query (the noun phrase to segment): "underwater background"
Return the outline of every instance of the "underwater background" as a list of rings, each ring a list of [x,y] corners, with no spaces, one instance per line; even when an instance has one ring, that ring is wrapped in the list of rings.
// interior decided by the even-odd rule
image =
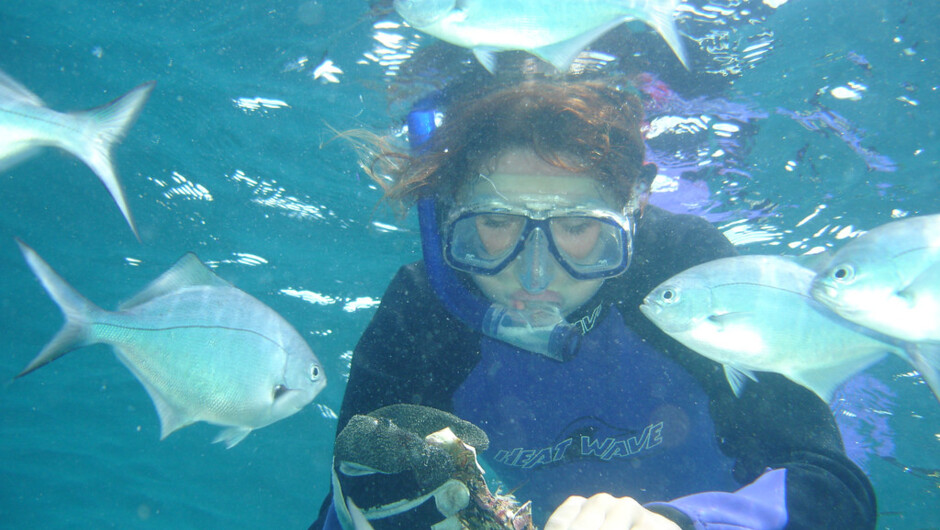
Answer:
[[[94,174],[76,158],[51,149],[0,174],[0,328],[5,348],[0,360],[0,528],[307,528],[327,491],[332,440],[351,353],[397,267],[421,257],[415,215],[402,219],[379,204],[381,194],[357,166],[354,151],[334,133],[357,127],[395,132],[411,101],[463,71],[479,69],[468,52],[418,35],[384,6],[360,1],[162,2],[0,1],[0,68],[58,111],[82,110],[104,104],[147,80],[158,82],[143,112],[113,154],[142,238],[138,243]],[[896,0],[758,2],[726,0],[688,3],[680,10],[679,26],[695,56],[692,72],[684,72],[658,37],[641,26],[618,27],[583,60],[585,68],[627,70],[648,104],[650,158],[661,166],[655,203],[708,217],[745,253],[804,254],[837,247],[859,233],[903,216],[940,213],[940,11],[934,1]],[[280,312],[303,335],[326,368],[330,385],[302,412],[257,431],[231,450],[210,443],[219,428],[199,422],[160,441],[159,422],[146,391],[103,345],[81,349],[24,378],[13,379],[62,325],[60,313],[27,268],[13,238],[29,243],[82,294],[108,310],[130,297],[191,250],[222,277]],[[880,529],[940,529],[940,408],[918,375],[893,356],[846,383],[833,405],[851,455],[869,472],[879,497]]]

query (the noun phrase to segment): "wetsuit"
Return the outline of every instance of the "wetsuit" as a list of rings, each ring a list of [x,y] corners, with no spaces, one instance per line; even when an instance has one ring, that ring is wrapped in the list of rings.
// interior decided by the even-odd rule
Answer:
[[[638,310],[643,297],[666,278],[699,263],[735,254],[733,246],[705,220],[648,207],[637,225],[633,263],[625,274],[606,281],[598,293],[568,320],[585,332],[577,358],[563,364],[482,336],[449,314],[431,290],[422,262],[402,267],[390,285],[375,316],[356,347],[338,426],[340,430],[352,416],[395,403],[414,403],[450,411],[480,426],[490,436],[490,448],[482,456],[496,478],[520,500],[532,500],[538,525],[570,494],[587,496],[603,491],[619,496],[629,496],[687,528],[873,528],[876,520],[875,496],[867,476],[845,456],[839,433],[828,406],[810,391],[775,374],[758,373],[759,383],[749,382],[740,398],[733,396],[720,365],[689,350],[656,328]],[[321,528],[328,512],[328,501],[313,528]]]

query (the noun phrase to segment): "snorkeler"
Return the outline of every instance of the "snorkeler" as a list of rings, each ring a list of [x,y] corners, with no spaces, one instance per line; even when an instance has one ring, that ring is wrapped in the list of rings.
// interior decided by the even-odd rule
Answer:
[[[423,441],[425,424],[441,425],[437,412],[399,422],[370,412],[395,404],[413,404],[453,413],[454,430],[468,422],[485,434],[487,478],[531,502],[533,520],[547,529],[586,528],[874,528],[875,495],[865,474],[846,457],[830,408],[811,392],[775,374],[764,374],[735,398],[719,365],[680,345],[644,318],[638,309],[644,295],[664,279],[699,263],[736,254],[732,245],[711,225],[697,216],[671,214],[645,203],[656,167],[644,163],[640,103],[630,90],[599,82],[529,81],[455,99],[446,109],[417,110],[410,119],[412,155],[382,151],[366,162],[392,202],[419,207],[424,261],[401,267],[355,350],[338,426],[340,432],[333,472],[333,492],[313,527],[428,528],[445,519],[454,524],[456,510],[468,505],[445,457]]]

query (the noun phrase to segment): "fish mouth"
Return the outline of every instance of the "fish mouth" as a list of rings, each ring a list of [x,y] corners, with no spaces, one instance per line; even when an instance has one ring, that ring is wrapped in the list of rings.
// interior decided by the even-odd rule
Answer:
[[[663,312],[663,307],[656,303],[645,300],[639,307],[642,314],[656,325],[665,331],[667,327],[668,327],[663,319],[659,318],[661,313]]]
[[[687,331],[690,327],[683,322],[678,322],[674,319],[666,318],[663,314],[665,309],[661,304],[645,300],[639,307],[641,313],[662,331],[670,335]]]
[[[654,315],[658,315],[662,311],[662,307],[648,300],[644,300],[642,304],[639,307],[640,311],[649,318]]]
[[[841,304],[838,298],[838,291],[835,287],[824,282],[814,282],[810,289],[810,295],[816,300],[833,308],[841,308],[843,304]]]

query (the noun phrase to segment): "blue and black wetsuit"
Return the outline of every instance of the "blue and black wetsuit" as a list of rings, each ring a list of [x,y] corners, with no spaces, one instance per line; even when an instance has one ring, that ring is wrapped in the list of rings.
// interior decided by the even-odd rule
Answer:
[[[402,402],[444,409],[480,426],[490,437],[490,447],[482,456],[506,489],[516,488],[515,497],[532,501],[539,525],[569,495],[589,496],[602,491],[617,496],[630,496],[687,528],[831,528],[862,529],[875,527],[875,496],[867,476],[845,455],[838,429],[827,405],[811,392],[776,374],[762,373],[738,399],[732,393],[720,365],[689,350],[660,331],[638,311],[643,296],[668,277],[697,264],[736,253],[732,245],[705,220],[648,207],[636,226],[634,262],[625,274],[606,281],[594,298],[568,319],[585,333],[577,357],[564,364],[519,350],[475,332],[447,312],[431,289],[422,262],[403,267],[390,285],[375,316],[356,347],[338,426],[340,431],[352,416]],[[321,528],[330,504],[326,501],[314,528]]]

